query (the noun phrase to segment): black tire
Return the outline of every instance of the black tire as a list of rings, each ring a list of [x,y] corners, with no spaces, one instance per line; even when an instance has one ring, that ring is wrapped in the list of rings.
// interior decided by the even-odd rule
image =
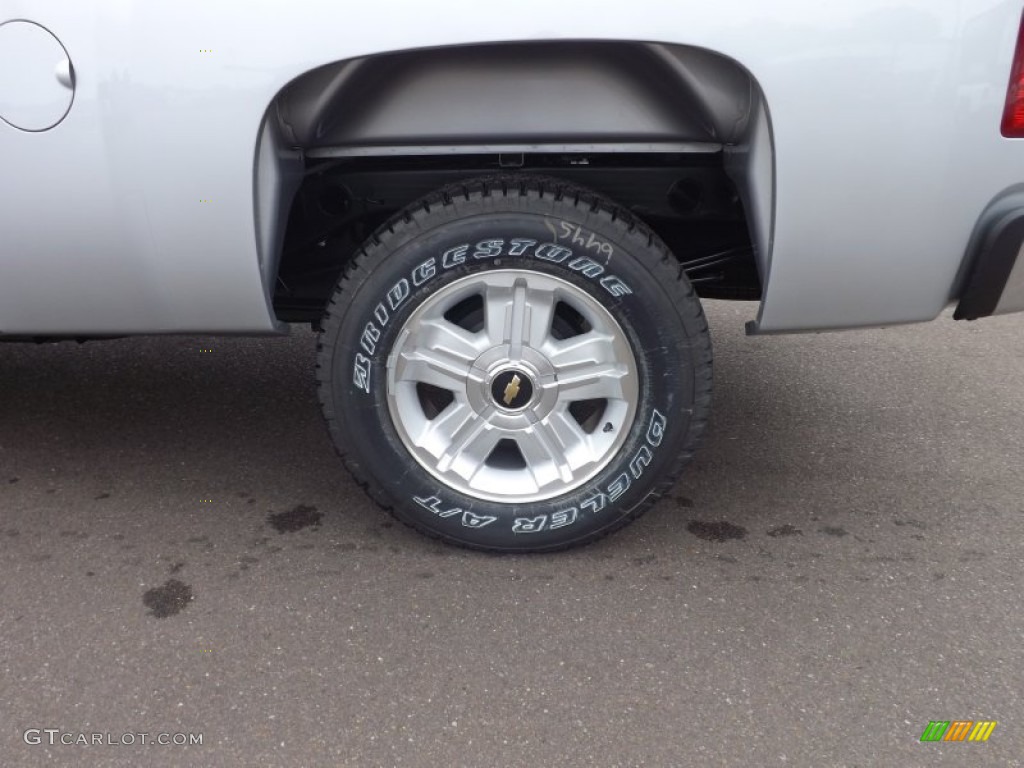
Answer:
[[[712,383],[711,343],[701,304],[675,258],[652,231],[621,208],[591,192],[549,178],[508,176],[483,179],[447,187],[412,205],[374,234],[347,268],[327,307],[318,344],[319,395],[332,441],[349,471],[371,498],[403,522],[428,535],[469,548],[500,552],[538,552],[559,550],[594,541],[637,518],[671,487],[698,444],[709,414]],[[553,275],[584,290],[610,312],[629,340],[638,373],[639,395],[628,436],[608,464],[587,482],[555,499],[513,504],[485,500],[450,488],[422,467],[403,445],[387,406],[387,360],[405,321],[426,298],[459,278],[498,267]],[[556,264],[525,254],[473,259],[471,253],[460,262],[419,271],[417,280],[408,279],[414,271],[455,244],[530,237],[568,247],[575,255]],[[385,324],[375,320],[374,312],[396,284],[413,286],[406,297],[388,310]],[[601,258],[584,246],[592,238],[610,245]]]

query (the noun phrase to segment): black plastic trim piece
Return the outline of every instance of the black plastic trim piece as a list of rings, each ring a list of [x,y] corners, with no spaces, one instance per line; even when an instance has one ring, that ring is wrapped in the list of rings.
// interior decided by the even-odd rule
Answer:
[[[1024,210],[1014,210],[1005,214],[991,226],[976,253],[966,288],[954,313],[954,319],[972,320],[992,315],[997,309],[1007,282],[1013,270],[1024,241]]]
[[[639,145],[667,143],[730,144],[743,140],[756,93],[749,75],[731,59],[701,49],[630,42],[552,41],[484,44],[403,51],[335,62],[305,73],[285,87],[275,100],[276,115],[290,144],[307,152],[332,148],[382,147],[388,152],[464,146]]]

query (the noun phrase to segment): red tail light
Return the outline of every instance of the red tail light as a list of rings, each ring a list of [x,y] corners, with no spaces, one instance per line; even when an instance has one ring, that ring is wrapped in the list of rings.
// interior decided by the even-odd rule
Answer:
[[[1008,91],[1006,105],[1002,123],[1002,135],[1009,138],[1024,138],[1024,20],[1022,18]]]

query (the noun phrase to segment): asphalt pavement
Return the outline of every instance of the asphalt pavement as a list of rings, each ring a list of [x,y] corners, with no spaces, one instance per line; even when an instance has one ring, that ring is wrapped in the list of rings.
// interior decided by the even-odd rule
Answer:
[[[491,556],[452,549],[409,531],[372,505],[339,466],[321,421],[314,388],[314,337],[308,330],[273,339],[147,338],[75,345],[0,345],[0,760],[3,766],[844,766],[1018,766],[1024,752],[1024,577],[1024,316],[831,334],[747,338],[741,329],[756,305],[709,304],[716,354],[716,400],[709,438],[673,493],[632,526],[593,546],[553,556]],[[929,721],[996,721],[988,742],[920,742]]]

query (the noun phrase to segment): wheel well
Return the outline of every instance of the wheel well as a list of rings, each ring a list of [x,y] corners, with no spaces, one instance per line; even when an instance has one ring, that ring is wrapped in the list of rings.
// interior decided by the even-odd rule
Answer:
[[[287,141],[310,152],[361,148],[365,151],[469,145],[568,143],[599,143],[613,150],[616,145],[647,142],[688,142],[737,143],[751,117],[754,89],[749,74],[730,59],[696,48],[620,42],[535,42],[463,46],[401,52],[336,62],[306,73],[289,84],[275,99],[275,111]]]
[[[773,180],[750,172],[747,148],[758,136],[765,114],[759,88],[747,71],[726,57],[698,48],[634,42],[533,42],[463,46],[386,54],[332,63],[304,74],[282,89],[269,108],[257,160],[255,192],[261,256],[278,317],[287,321],[316,321],[341,269],[363,241],[389,216],[437,187],[476,176],[518,171],[546,174],[595,189],[644,219],[669,245],[703,295],[759,299],[770,225],[764,217]]]

